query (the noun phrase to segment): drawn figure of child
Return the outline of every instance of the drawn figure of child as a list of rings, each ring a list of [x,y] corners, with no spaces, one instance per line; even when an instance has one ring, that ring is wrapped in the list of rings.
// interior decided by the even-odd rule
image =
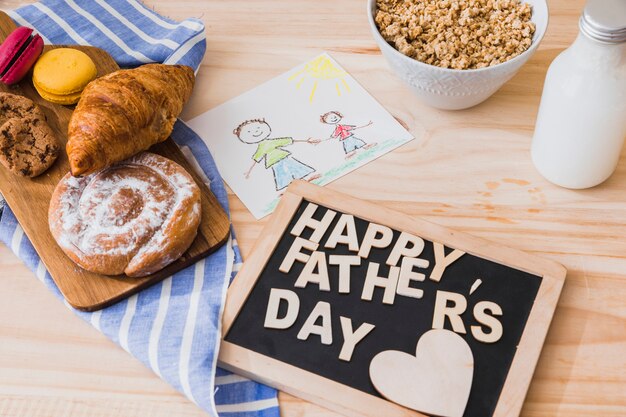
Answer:
[[[314,168],[301,162],[292,156],[284,147],[292,144],[296,142],[306,142],[311,143],[312,139],[304,140],[295,140],[291,137],[270,138],[271,132],[271,126],[263,119],[254,119],[245,121],[238,126],[233,132],[243,143],[250,144],[257,144],[257,149],[252,158],[254,162],[244,174],[245,178],[248,179],[254,167],[265,158],[265,169],[272,169],[276,190],[279,191],[287,187],[293,179],[305,179],[311,181],[320,177]]]
[[[349,125],[340,123],[344,116],[339,111],[330,111],[320,116],[320,121],[323,123],[336,126],[330,137],[323,140],[329,140],[337,138],[342,143],[344,151],[346,155],[345,158],[348,159],[354,156],[359,148],[368,149],[377,145],[377,143],[370,143],[368,144],[363,140],[355,136],[353,132],[355,130],[363,128],[372,125],[372,120],[367,124],[360,126]],[[323,141],[319,140],[316,143]]]

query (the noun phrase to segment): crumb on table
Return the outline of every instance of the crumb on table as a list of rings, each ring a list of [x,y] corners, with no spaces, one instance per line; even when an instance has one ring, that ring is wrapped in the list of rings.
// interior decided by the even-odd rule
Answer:
[[[504,62],[522,53],[530,47],[535,29],[535,25],[531,20],[532,13],[531,6],[518,0],[377,0],[376,24],[383,38],[403,54],[425,63],[445,68],[458,69],[474,69],[487,67]]]

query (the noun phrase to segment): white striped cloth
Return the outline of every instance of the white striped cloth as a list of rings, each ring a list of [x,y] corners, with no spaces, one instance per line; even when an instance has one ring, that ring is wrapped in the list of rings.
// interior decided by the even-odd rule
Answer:
[[[105,309],[93,313],[75,312],[142,362],[187,397],[213,416],[244,417],[278,417],[279,413],[276,390],[215,367],[220,337],[223,305],[227,286],[241,264],[241,257],[235,239],[231,238],[228,243],[207,258],[138,294]],[[203,22],[195,19],[175,22],[158,15],[135,0],[46,0],[8,12],[17,24],[30,26],[37,30],[48,43],[94,45],[107,50],[122,67],[131,67],[147,62],[160,62],[189,65],[197,69],[204,55],[206,45]],[[177,122],[172,136],[192,163],[199,169],[224,208],[228,211],[227,195],[214,162],[204,142],[182,122]],[[62,299],[61,295],[10,209],[6,207],[0,219],[0,240],[13,250],[47,287]]]

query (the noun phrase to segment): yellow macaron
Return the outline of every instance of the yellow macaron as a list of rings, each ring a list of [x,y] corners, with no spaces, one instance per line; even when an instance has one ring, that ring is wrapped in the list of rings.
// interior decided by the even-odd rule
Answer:
[[[33,75],[33,84],[40,95],[46,100],[54,103],[67,105],[77,103],[82,91],[89,82],[96,78],[97,72],[96,66],[89,56],[78,50],[70,48],[57,48],[49,51],[42,55],[34,66]]]

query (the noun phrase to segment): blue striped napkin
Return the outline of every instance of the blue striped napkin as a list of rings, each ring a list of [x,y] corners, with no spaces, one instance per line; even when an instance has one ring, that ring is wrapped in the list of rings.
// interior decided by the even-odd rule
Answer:
[[[75,312],[143,363],[212,416],[277,417],[279,413],[276,390],[215,367],[221,328],[221,319],[226,289],[242,261],[236,241],[232,236],[228,243],[207,258],[126,300],[95,313]],[[7,13],[17,24],[29,26],[37,30],[47,43],[94,45],[107,50],[122,67],[130,67],[149,62],[163,62],[171,64],[185,64],[197,69],[204,55],[206,44],[203,22],[196,19],[175,22],[158,15],[135,0],[44,0]],[[203,141],[180,120],[175,126],[172,137],[203,177],[224,208],[228,211],[227,195],[213,159]],[[6,207],[0,219],[0,240],[13,250],[47,287],[62,299],[60,293],[10,209]]]

